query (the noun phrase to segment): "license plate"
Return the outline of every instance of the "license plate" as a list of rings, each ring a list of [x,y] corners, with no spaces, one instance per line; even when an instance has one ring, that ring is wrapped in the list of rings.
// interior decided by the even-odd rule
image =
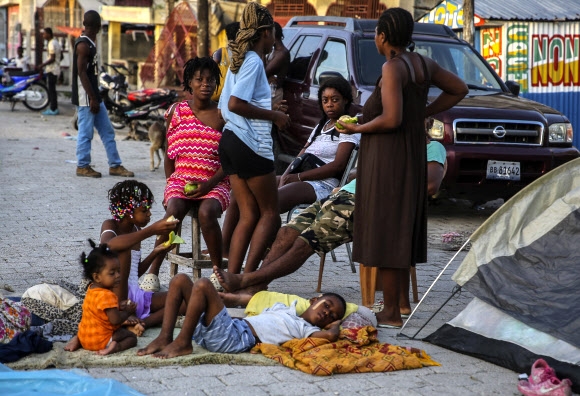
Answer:
[[[502,161],[488,160],[487,167],[487,174],[485,178],[495,180],[501,180],[520,181],[520,162],[510,162]]]

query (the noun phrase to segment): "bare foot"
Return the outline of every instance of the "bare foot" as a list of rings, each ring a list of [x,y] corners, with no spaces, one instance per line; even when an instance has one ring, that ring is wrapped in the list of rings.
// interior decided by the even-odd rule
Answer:
[[[224,293],[220,292],[219,294],[226,307],[231,308],[235,308],[239,306],[246,307],[249,302],[253,294],[239,291],[234,293]]]
[[[134,315],[130,315],[122,324],[122,326],[132,326],[142,322],[141,320]]]
[[[141,323],[137,323],[137,324],[130,326],[126,326],[127,329],[133,333],[138,337],[141,337],[142,335],[145,330],[145,328]]]
[[[180,356],[191,354],[193,350],[190,339],[189,342],[182,343],[178,341],[175,341],[166,346],[162,351],[153,355],[154,357],[163,359],[167,359]]]
[[[101,355],[107,355],[116,352],[117,345],[118,345],[116,341],[111,341],[107,347],[103,349],[96,352],[96,354]]]
[[[236,291],[242,288],[241,285],[241,280],[243,275],[238,274],[234,274],[227,272],[222,269],[217,267],[218,266],[213,266],[213,272],[217,277],[219,282],[225,290],[231,293]]]
[[[160,351],[172,342],[171,338],[162,337],[160,335],[147,346],[144,348],[138,350],[137,353],[138,356],[142,356],[152,354],[156,352]]]
[[[65,346],[64,349],[66,351],[72,352],[77,350],[82,347],[81,346],[79,339],[77,335],[76,335],[72,337]]]

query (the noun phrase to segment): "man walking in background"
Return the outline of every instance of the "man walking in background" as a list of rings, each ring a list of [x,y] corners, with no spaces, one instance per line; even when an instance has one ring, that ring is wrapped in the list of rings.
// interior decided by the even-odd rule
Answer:
[[[45,72],[47,78],[50,107],[40,114],[47,115],[59,115],[56,87],[57,78],[60,74],[60,66],[62,49],[57,39],[53,35],[52,28],[48,27],[43,29],[43,37],[47,42],[47,49],[48,59],[37,67],[37,71],[45,68],[44,72]]]
[[[75,41],[73,57],[72,96],[72,103],[78,107],[78,131],[76,156],[77,154],[77,176],[86,177],[101,178],[101,173],[96,171],[90,166],[91,160],[91,145],[95,127],[105,148],[109,165],[109,174],[113,176],[133,177],[134,173],[129,171],[122,166],[115,140],[115,133],[108,116],[107,110],[98,93],[98,60],[96,43],[97,35],[101,28],[101,16],[95,11],[89,11],[84,14],[83,24],[85,29],[79,38]]]

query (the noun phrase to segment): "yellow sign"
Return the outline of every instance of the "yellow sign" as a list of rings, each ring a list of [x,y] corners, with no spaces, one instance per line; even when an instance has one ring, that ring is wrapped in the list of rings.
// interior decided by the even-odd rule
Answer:
[[[132,7],[110,6],[103,6],[101,9],[101,18],[105,21],[126,23],[147,24],[152,24],[152,20],[151,9],[146,7]]]

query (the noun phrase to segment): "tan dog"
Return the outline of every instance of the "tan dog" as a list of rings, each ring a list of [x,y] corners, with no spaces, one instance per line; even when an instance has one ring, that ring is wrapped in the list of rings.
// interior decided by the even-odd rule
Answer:
[[[161,158],[160,151],[164,156],[165,149],[166,133],[165,124],[160,121],[154,121],[148,130],[148,135],[151,142],[150,152],[151,162],[150,170],[153,171],[156,169],[158,169],[161,163]],[[154,163],[154,157],[156,153],[158,160],[158,164],[155,168]]]

